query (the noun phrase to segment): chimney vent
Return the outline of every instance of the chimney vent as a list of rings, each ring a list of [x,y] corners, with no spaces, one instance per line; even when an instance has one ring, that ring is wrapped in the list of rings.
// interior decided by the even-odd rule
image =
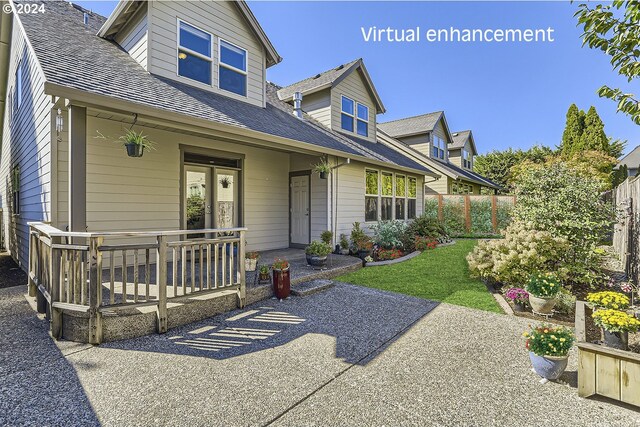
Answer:
[[[300,92],[295,92],[293,96],[294,108],[294,113],[298,118],[302,119],[303,115],[301,107],[302,97],[302,93]]]
[[[89,22],[89,14],[85,12],[84,11],[83,17],[83,21],[85,26],[87,26]]]

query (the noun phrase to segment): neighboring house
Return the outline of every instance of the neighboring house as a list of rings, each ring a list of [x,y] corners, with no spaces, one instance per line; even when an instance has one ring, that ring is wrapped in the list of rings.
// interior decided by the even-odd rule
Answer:
[[[436,180],[426,181],[425,188],[425,194],[480,194],[482,188],[494,191],[498,190],[499,186],[483,176],[473,172],[473,159],[477,152],[471,131],[463,131],[452,134],[449,129],[445,115],[443,111],[440,111],[378,124],[378,128],[386,141],[398,147],[399,143],[403,144],[420,153],[423,158],[421,163],[439,173],[442,177]]]
[[[616,167],[617,168],[623,165],[626,165],[628,170],[628,176],[635,177],[638,173],[640,166],[640,145],[639,145],[627,155],[621,159],[618,163]]]
[[[354,221],[366,222],[389,218],[410,219],[422,212],[424,181],[438,175],[425,164],[387,144],[376,143],[376,114],[385,110],[361,61],[356,61],[322,79],[324,86],[301,88],[305,112],[287,103],[294,95],[266,81],[266,69],[282,61],[245,2],[157,2],[121,1],[108,19],[66,2],[45,2],[46,14],[2,15],[0,44],[11,48],[0,50],[1,70],[8,70],[0,86],[5,101],[0,166],[0,190],[7,247],[25,269],[28,256],[28,222],[42,220],[63,231],[173,230],[188,228],[246,226],[248,230],[246,239],[250,250],[263,250],[306,245],[324,230],[334,230],[334,244],[340,233],[349,233]],[[156,146],[139,158],[128,158],[120,144],[110,142],[131,128],[147,135]],[[323,157],[336,167],[326,181],[310,171]]]

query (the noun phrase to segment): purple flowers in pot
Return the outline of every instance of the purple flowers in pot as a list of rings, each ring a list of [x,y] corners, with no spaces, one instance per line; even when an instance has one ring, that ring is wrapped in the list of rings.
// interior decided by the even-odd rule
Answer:
[[[527,291],[521,288],[512,287],[507,290],[505,294],[505,297],[510,300],[515,304],[525,304],[528,300],[529,295]]]

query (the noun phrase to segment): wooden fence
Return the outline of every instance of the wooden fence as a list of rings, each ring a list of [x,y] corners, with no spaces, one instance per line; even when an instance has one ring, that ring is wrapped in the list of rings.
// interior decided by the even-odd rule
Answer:
[[[613,192],[614,201],[617,211],[618,220],[614,228],[613,243],[614,250],[619,256],[624,266],[629,279],[638,284],[640,279],[639,275],[640,263],[640,177],[628,179],[618,186]]]
[[[437,218],[443,223],[449,234],[453,236],[472,235],[498,235],[511,221],[511,212],[515,203],[515,196],[461,195],[425,195],[424,211],[426,215]]]
[[[167,331],[167,300],[196,293],[201,294],[221,291],[236,290],[238,297],[238,306],[244,306],[246,295],[245,265],[244,263],[246,228],[160,231],[156,232],[130,232],[84,233],[64,232],[44,223],[31,223],[29,253],[29,295],[38,297],[38,312],[49,313],[52,336],[61,337],[62,311],[89,313],[89,342],[95,344],[102,343],[102,314],[146,306],[155,306],[157,314],[157,330],[161,333]]]

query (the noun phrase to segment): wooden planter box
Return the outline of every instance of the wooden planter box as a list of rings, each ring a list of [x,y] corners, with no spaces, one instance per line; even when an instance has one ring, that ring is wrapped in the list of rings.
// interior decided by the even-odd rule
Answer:
[[[588,397],[596,394],[633,405],[640,406],[640,354],[619,350],[596,344],[586,342],[586,323],[591,315],[591,309],[582,301],[577,301],[576,306],[576,335],[578,351],[578,393],[580,397]]]

